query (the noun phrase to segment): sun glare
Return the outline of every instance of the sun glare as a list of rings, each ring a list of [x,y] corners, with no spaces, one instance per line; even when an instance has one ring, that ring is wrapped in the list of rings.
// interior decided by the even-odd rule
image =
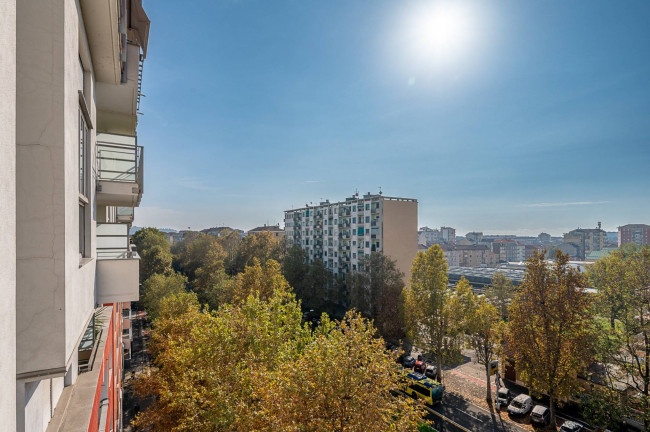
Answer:
[[[473,28],[471,15],[465,6],[459,3],[440,2],[414,11],[407,21],[406,41],[408,50],[414,58],[420,62],[437,65],[450,64],[455,63],[461,59],[467,50],[473,38]]]

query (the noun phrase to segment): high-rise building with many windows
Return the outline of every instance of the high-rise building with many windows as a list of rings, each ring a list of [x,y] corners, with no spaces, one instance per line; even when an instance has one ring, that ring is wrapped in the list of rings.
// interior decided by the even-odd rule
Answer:
[[[139,296],[139,256],[129,245],[129,228],[143,191],[143,148],[137,142],[136,131],[143,63],[147,48],[149,21],[140,0],[11,0],[0,2],[0,183],[0,245],[4,262],[0,268],[0,325],[0,430],[25,432],[60,431],[121,431],[123,364],[130,356],[130,306]]]
[[[285,211],[285,237],[288,246],[297,245],[305,250],[310,261],[320,259],[334,273],[341,276],[353,271],[364,271],[363,258],[369,258],[372,252],[381,252],[395,260],[400,271],[404,272],[406,281],[410,275],[411,264],[417,252],[418,237],[417,232],[417,199],[391,197],[369,193],[362,196],[356,194],[340,202],[323,201],[318,205],[308,205],[304,207]]]

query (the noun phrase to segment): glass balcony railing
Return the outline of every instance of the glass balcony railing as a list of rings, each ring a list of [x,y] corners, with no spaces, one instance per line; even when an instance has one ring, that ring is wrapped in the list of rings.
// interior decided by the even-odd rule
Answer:
[[[98,223],[96,233],[97,264],[96,277],[97,300],[99,304],[108,303],[135,301],[139,300],[139,257],[137,253],[131,250],[129,243],[128,225],[117,223]]]
[[[139,205],[143,190],[143,147],[136,144],[136,136],[131,136],[97,133],[97,160],[98,172],[97,176],[98,184],[98,192],[97,196],[99,204],[122,206],[135,206]]]

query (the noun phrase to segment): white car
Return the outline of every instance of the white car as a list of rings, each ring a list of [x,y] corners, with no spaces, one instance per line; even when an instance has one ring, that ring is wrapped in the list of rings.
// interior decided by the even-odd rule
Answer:
[[[507,409],[509,415],[514,416],[523,416],[529,414],[533,407],[533,401],[531,397],[524,394],[520,394],[513,399]]]

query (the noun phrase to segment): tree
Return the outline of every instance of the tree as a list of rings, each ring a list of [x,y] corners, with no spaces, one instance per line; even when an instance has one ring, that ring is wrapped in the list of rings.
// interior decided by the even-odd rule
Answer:
[[[299,246],[293,244],[287,251],[282,264],[282,272],[284,276],[293,289],[297,297],[305,301],[306,288],[305,283],[309,269],[307,252]]]
[[[495,306],[501,315],[502,319],[507,320],[508,316],[508,307],[512,300],[515,294],[515,289],[511,280],[507,278],[503,272],[496,272],[493,277],[491,283],[487,288],[485,292],[485,295],[489,302]]]
[[[579,271],[569,266],[569,256],[557,251],[552,267],[546,264],[544,252],[537,252],[527,261],[527,270],[524,281],[509,310],[510,320],[508,336],[508,347],[514,354],[517,369],[522,379],[534,393],[548,395],[552,422],[555,421],[555,403],[564,399],[577,389],[576,375],[587,367],[592,353],[590,347],[593,337],[592,331],[591,300],[585,291],[586,281]]]
[[[143,284],[143,294],[141,300],[149,318],[156,319],[160,311],[161,303],[168,296],[185,292],[187,283],[187,278],[177,272],[169,274],[152,274]]]
[[[403,337],[402,323],[399,319],[399,297],[404,286],[403,279],[404,275],[398,269],[394,260],[380,252],[373,252],[370,257],[363,260],[363,267],[369,270],[365,272],[354,272],[348,276],[348,288],[350,292],[350,304],[368,318],[374,320],[375,325],[384,338],[399,339]]]
[[[447,267],[447,262],[439,245],[434,245],[425,252],[419,251],[413,262],[410,282],[407,293],[402,296],[406,302],[403,308],[410,314],[407,323],[408,334],[415,345],[434,355],[437,363],[437,378],[440,382],[443,362],[455,361],[460,357],[457,328],[454,324],[458,317],[452,315],[450,303],[453,292],[448,286]]]
[[[484,297],[475,296],[474,303],[474,309],[469,319],[469,329],[468,344],[475,352],[479,363],[485,365],[486,381],[486,400],[490,402],[492,400],[490,379],[491,362],[497,359],[505,325],[496,306],[487,301]]]
[[[270,259],[280,262],[284,254],[284,244],[279,241],[269,232],[260,232],[244,237],[237,250],[232,268],[227,269],[230,275],[234,275],[244,271],[245,267],[253,264],[253,259],[258,259],[262,265]]]
[[[268,300],[275,293],[279,291],[290,292],[291,288],[281,272],[280,264],[274,260],[269,260],[262,266],[258,260],[254,258],[253,265],[245,267],[244,272],[237,275],[234,280],[234,283],[228,286],[228,290],[223,293],[221,303],[231,303],[235,304],[243,301],[250,296],[258,297],[263,300]]]
[[[169,252],[170,248],[170,244],[166,238],[164,233],[155,228],[142,228],[131,236],[131,240],[136,246],[138,252],[143,252],[155,246],[160,246],[165,251]]]
[[[594,265],[589,274],[591,279],[598,290],[597,299],[598,309],[605,313],[610,323],[609,330],[600,332],[599,355],[602,362],[616,366],[610,369],[610,388],[618,381],[630,384],[640,395],[638,408],[644,412],[644,421],[646,428],[650,427],[650,253],[650,247],[646,246],[642,248],[631,246],[614,251]]]
[[[383,340],[375,337],[376,329],[358,313],[348,312],[343,320],[331,327],[327,321],[322,324],[329,331],[320,333],[293,364],[283,364],[273,379],[274,385],[267,387],[263,397],[268,408],[268,426],[270,430],[295,431],[303,430],[316,431],[365,431],[414,430],[421,415],[409,400],[392,396],[390,392],[399,386],[398,371],[392,358],[384,349]]]
[[[152,275],[157,273],[166,274],[171,272],[172,257],[170,251],[170,246],[163,232],[155,228],[144,228],[137,231],[131,238],[134,245],[135,245],[140,257],[140,282],[144,281]]]

